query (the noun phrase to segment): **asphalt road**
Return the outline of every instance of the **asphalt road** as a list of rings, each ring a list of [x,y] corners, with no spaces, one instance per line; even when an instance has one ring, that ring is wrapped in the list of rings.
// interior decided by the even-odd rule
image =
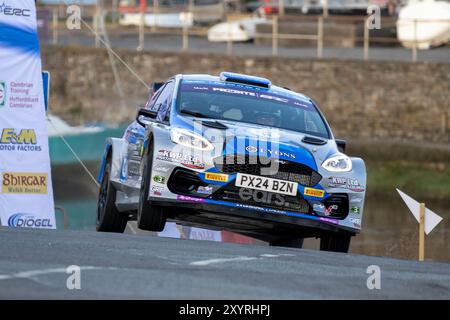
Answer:
[[[242,245],[200,241],[160,238],[139,234],[111,234],[81,231],[55,231],[45,230],[0,228],[0,299],[30,298],[35,299],[78,299],[82,298],[167,299],[337,299],[393,299],[450,299],[450,264],[410,261],[350,254],[343,254],[306,250],[270,247],[262,245]],[[81,267],[81,290],[67,290],[66,283],[68,276],[65,272],[68,265],[77,265]],[[381,290],[368,290],[366,283],[369,276],[366,272],[369,265],[378,265],[381,271]]]
[[[179,35],[157,34],[146,33],[144,51],[169,52],[180,52],[182,48],[182,37]],[[407,61],[411,61],[412,57],[412,51],[401,47],[370,47],[369,56],[371,60]],[[192,53],[217,54],[225,54],[227,51],[227,43],[214,43],[210,42],[204,37],[190,36],[188,51]],[[232,50],[233,54],[240,56],[272,56],[272,47],[269,45],[256,45],[250,42],[244,43],[233,43]],[[352,59],[363,59],[363,47],[349,48],[324,47],[323,54],[323,58]],[[450,45],[429,50],[419,50],[417,57],[418,61],[438,62],[450,62]],[[65,32],[59,39],[59,44],[64,45],[79,45],[92,47],[95,43],[95,39],[92,34],[72,32]],[[281,47],[280,45],[278,52],[279,57],[296,58],[317,58],[317,49],[314,47]],[[110,35],[111,47],[116,48],[135,50],[139,43],[139,39],[137,35],[130,34],[120,36]]]

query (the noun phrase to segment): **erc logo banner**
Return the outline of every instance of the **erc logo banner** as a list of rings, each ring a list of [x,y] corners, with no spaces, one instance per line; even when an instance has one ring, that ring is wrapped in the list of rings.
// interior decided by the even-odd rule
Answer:
[[[14,7],[4,2],[3,1],[0,5],[0,14],[2,14],[6,16],[13,16],[26,17],[30,17],[31,15],[31,10],[26,8],[24,8]]]
[[[56,228],[55,214],[51,175],[51,164],[49,155],[47,125],[45,110],[41,56],[39,48],[36,19],[36,0],[0,0],[0,49],[1,55],[0,70],[0,224],[5,227]]]
[[[27,173],[7,172],[2,174],[2,188],[1,186],[2,193],[11,194],[47,194],[48,178],[48,173]]]

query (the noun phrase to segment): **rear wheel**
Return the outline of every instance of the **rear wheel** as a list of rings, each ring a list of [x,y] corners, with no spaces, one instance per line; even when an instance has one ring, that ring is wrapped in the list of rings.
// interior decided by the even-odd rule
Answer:
[[[303,244],[303,238],[279,238],[281,239],[274,240],[269,242],[270,246],[288,247],[293,248],[302,248]]]
[[[128,219],[127,215],[118,211],[115,204],[116,198],[116,191],[110,180],[111,166],[111,159],[109,156],[106,161],[100,187],[98,199],[97,209],[96,230],[102,232],[110,232],[123,233],[125,229]]]
[[[351,235],[345,234],[332,233],[329,233],[322,235],[320,239],[320,250],[323,251],[327,251],[340,252],[347,253],[349,250],[350,243],[351,239]]]
[[[159,232],[163,230],[167,219],[163,207],[151,204],[148,200],[149,191],[150,191],[151,176],[153,156],[153,146],[150,142],[147,150],[142,160],[143,162],[143,170],[142,181],[140,191],[140,196],[138,209],[137,222],[137,227],[143,230]]]

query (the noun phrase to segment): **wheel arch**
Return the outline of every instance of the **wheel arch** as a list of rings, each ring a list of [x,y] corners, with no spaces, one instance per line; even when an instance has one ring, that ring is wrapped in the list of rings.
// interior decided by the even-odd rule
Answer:
[[[102,159],[102,161],[98,177],[97,178],[99,184],[103,175],[107,160],[109,157],[111,160],[111,175],[110,179],[113,181],[119,181],[120,177],[121,169],[123,164],[123,160],[126,154],[127,150],[127,144],[125,140],[120,138],[116,138],[108,137],[106,140],[105,150]]]
[[[154,135],[152,131],[149,131],[145,136],[143,146],[143,150],[142,155],[148,152],[148,148],[150,144],[150,142],[153,142],[154,144]]]
[[[102,179],[106,164],[108,158],[110,157],[112,150],[111,144],[106,143],[105,150],[103,154],[99,172],[97,178],[97,182],[100,183],[101,183],[101,179]]]
[[[365,186],[366,186],[367,182],[367,171],[365,163],[363,159],[359,158],[352,157],[351,159],[353,166],[353,170],[360,183]]]

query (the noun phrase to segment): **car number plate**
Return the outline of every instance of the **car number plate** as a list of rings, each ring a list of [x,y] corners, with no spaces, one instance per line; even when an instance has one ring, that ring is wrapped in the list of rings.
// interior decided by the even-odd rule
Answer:
[[[276,193],[294,196],[297,194],[298,183],[294,182],[253,175],[238,173],[237,174],[235,182],[235,186],[240,187],[271,192]]]

